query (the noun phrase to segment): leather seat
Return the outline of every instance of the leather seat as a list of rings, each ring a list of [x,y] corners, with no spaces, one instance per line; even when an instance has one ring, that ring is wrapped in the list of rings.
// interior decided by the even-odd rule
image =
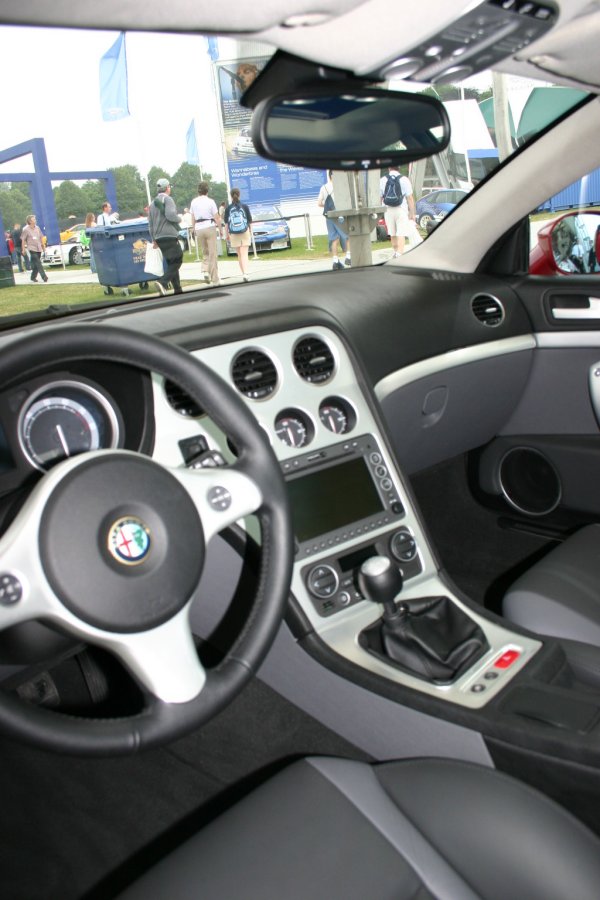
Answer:
[[[426,900],[430,898],[504,900],[564,900],[568,897],[597,900],[600,882],[600,840],[563,809],[536,791],[492,769],[446,759],[409,760],[376,765],[314,756],[289,765],[173,852],[120,895],[121,900],[235,900]]]
[[[569,639],[600,646],[600,525],[594,524],[583,528],[568,538],[522,575],[510,588],[503,599],[503,616],[512,622],[540,634]]]

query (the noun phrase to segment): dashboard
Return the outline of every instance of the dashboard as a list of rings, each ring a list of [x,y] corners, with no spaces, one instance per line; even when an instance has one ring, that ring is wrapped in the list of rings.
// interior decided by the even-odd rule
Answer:
[[[397,300],[397,274],[392,270],[358,271],[329,298],[325,313],[312,277],[298,280],[296,302],[283,310],[274,287],[266,299],[260,284],[228,298],[226,318],[217,292],[214,303],[202,304],[200,321],[196,302],[157,302],[140,314],[132,308],[109,312],[111,321],[172,340],[204,362],[237,392],[265,430],[289,487],[296,541],[291,603],[300,627],[353,669],[475,710],[490,701],[539,649],[542,644],[513,633],[455,594],[441,573],[404,475],[423,455],[420,398],[411,392],[424,383],[435,392],[438,367],[446,380],[469,343],[485,364],[509,368],[513,384],[505,403],[512,403],[523,385],[529,363],[527,328],[511,290],[494,284],[507,315],[492,334],[472,313],[470,297],[482,289],[477,279],[451,292],[456,304],[455,327],[447,334],[428,328],[428,318],[449,303],[448,284],[405,275],[405,298]],[[89,361],[32,373],[0,393],[0,515],[5,521],[19,504],[13,502],[62,455],[94,447],[121,447],[150,455],[168,467],[217,466],[234,462],[237,453],[219,427],[180,390],[158,375],[107,362]],[[360,643],[361,633],[379,619],[380,609],[361,595],[356,576],[362,561],[374,555],[386,555],[404,576],[403,599],[446,596],[483,628],[490,649],[453,684],[434,684],[414,677],[369,653]],[[444,418],[450,437],[427,442],[445,457],[458,429],[451,404]],[[474,447],[498,430],[490,414],[478,416]],[[258,519],[252,515],[239,524],[259,544]],[[428,292],[428,315],[411,317],[416,303],[422,311],[424,286]],[[496,662],[509,652],[511,668],[496,670]],[[452,395],[460,399],[467,387],[460,378]],[[410,416],[395,415],[406,397]],[[255,317],[250,312],[255,294],[262,307]],[[405,378],[397,385],[392,374],[400,366]],[[489,385],[488,378],[473,378],[471,385]],[[107,313],[85,319],[106,321]],[[418,361],[429,359],[426,372]]]

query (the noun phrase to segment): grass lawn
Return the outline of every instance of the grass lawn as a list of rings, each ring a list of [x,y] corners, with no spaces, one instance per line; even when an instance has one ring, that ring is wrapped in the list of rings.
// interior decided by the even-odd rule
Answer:
[[[119,291],[115,290],[115,295],[111,297],[105,295],[103,286],[98,284],[54,284],[48,283],[18,285],[0,290],[0,317],[22,314],[50,307],[61,307],[108,301],[112,303],[154,293],[152,289],[142,292],[136,285],[129,298],[122,297]]]

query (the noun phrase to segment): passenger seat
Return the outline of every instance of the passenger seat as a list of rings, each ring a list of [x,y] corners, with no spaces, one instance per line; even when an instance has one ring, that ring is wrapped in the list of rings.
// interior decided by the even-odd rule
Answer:
[[[568,538],[520,577],[507,592],[503,601],[503,614],[505,618],[518,625],[540,634],[579,641],[600,647],[600,524],[594,524],[583,528]]]

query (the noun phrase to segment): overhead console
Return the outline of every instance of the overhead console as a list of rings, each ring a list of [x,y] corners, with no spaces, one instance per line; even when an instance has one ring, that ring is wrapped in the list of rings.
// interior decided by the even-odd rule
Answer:
[[[240,393],[268,435],[289,489],[296,540],[292,592],[303,619],[329,649],[356,666],[401,685],[470,708],[480,708],[496,695],[541,647],[541,643],[516,634],[484,617],[461,601],[443,581],[409,495],[369,398],[361,387],[361,377],[341,337],[332,330],[322,326],[288,330],[194,352]],[[166,392],[161,378],[154,381],[157,428],[155,457],[170,464],[213,465],[234,460],[233,450],[201,410],[190,410],[181,396]],[[382,581],[364,576],[373,566],[388,570]],[[251,533],[256,524],[250,519],[245,525]]]

